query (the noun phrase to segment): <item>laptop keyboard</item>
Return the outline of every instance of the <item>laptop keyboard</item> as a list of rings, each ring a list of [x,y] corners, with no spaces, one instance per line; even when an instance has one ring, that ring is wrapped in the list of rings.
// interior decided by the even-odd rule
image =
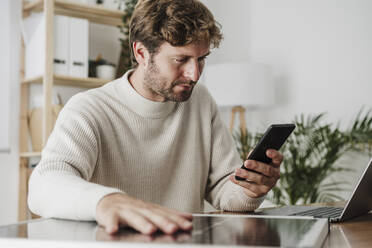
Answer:
[[[300,212],[292,214],[292,215],[299,216],[311,216],[321,218],[335,218],[340,216],[343,210],[343,208],[329,207],[320,207],[318,208],[317,208]]]

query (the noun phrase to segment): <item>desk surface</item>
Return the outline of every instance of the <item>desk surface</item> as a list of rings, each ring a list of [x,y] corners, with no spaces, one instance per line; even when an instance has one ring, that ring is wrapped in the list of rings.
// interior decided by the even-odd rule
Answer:
[[[372,246],[372,210],[368,214],[340,223],[331,223],[330,232],[323,246],[325,248],[354,248],[364,248]],[[329,206],[344,207],[347,202],[337,202],[335,203],[312,204],[310,205],[323,206]]]
[[[330,231],[323,245],[323,248],[367,248],[372,247],[372,210],[368,214],[340,223],[330,223]],[[327,203],[321,203],[307,204],[310,206],[326,206],[345,207],[346,201],[341,202]],[[225,214],[222,212],[213,212],[216,213]]]
[[[159,232],[153,235],[144,235],[128,228],[123,228],[115,235],[108,234],[94,222],[85,222],[51,219],[43,219],[1,227],[0,228],[0,246],[13,247],[30,247],[34,245],[38,247],[91,247],[148,247],[150,242],[152,246],[171,247],[177,248],[182,247],[201,247],[205,248],[214,246],[225,247],[239,247],[243,246],[266,247],[321,247],[328,233],[329,225],[326,219],[276,217],[239,215],[194,215],[192,232],[180,232],[173,235],[167,235]]]
[[[20,223],[4,227],[0,227],[0,237],[27,237],[40,235],[47,232],[49,240],[61,240],[61,236],[68,236],[74,235],[78,232],[86,238],[97,240],[115,240],[115,237],[106,234],[102,228],[98,227],[95,222],[86,222],[82,224],[78,222],[58,220],[59,225],[64,227],[62,235],[58,228],[52,228],[42,224],[45,220],[33,220],[20,225]],[[345,247],[349,248],[354,247],[371,247],[372,241],[372,211],[368,214],[342,223],[332,223],[330,227],[330,231],[324,242],[322,247],[326,248],[335,247],[339,248]],[[190,235],[186,233],[178,234],[176,237],[162,236],[149,237],[132,231],[124,237],[134,240],[132,241],[147,242],[152,241],[164,243],[172,242],[174,238],[181,241],[189,239]],[[226,227],[224,231],[212,234],[221,240],[231,237],[233,232],[225,231]],[[242,226],[248,225],[250,230],[256,234],[257,230],[255,227],[257,220],[253,221],[249,221]],[[291,229],[286,223],[277,223],[278,229]],[[235,222],[228,223],[232,229],[238,228],[239,223]],[[270,233],[272,237],[272,229],[273,223],[269,223]],[[287,238],[293,238],[292,234],[297,232],[292,230]],[[34,222],[37,225],[29,225]],[[212,237],[207,235],[209,240]],[[261,227],[267,225],[260,224]],[[266,237],[270,236],[267,232]],[[201,220],[194,219],[197,222]],[[38,228],[30,228],[32,226]],[[284,224],[286,226],[279,226]],[[94,245],[89,247],[95,247]],[[218,214],[227,214],[221,213]]]
[[[346,248],[359,247],[357,248],[372,247],[372,213],[370,212],[369,214],[347,221],[343,223],[332,223],[330,228],[330,232],[323,246],[325,248],[348,247]]]
[[[368,248],[372,247],[372,211],[367,214],[341,223],[330,223],[330,231],[322,247],[325,248]]]

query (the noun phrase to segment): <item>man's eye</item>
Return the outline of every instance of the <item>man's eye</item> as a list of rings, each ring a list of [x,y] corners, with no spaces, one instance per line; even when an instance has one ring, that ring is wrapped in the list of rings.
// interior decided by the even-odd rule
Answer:
[[[177,58],[174,60],[178,63],[183,63],[187,61],[187,58]]]

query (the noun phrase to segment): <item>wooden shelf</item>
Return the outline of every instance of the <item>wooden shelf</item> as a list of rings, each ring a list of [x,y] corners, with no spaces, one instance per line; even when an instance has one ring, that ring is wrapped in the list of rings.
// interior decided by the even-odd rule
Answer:
[[[86,19],[91,22],[108,25],[117,26],[121,26],[123,25],[122,21],[123,11],[109,9],[98,6],[88,4],[78,3],[68,1],[64,0],[55,0],[55,14],[73,17]],[[23,8],[24,16],[28,16],[32,12],[39,12],[43,11],[43,0],[36,0],[38,1],[26,3]]]
[[[54,84],[57,85],[72,86],[76,87],[91,88],[96,88],[102,86],[112,80],[108,80],[96,78],[83,78],[67,76],[58,75],[54,75],[53,80]],[[36,83],[40,84],[44,81],[42,76],[37,76],[39,77],[30,78],[23,81],[22,80],[22,84],[32,84]]]
[[[30,158],[37,157],[41,157],[41,152],[23,152],[25,153],[20,153],[20,157],[23,158]]]
[[[30,84],[42,84],[43,88],[44,109],[42,118],[40,124],[42,128],[42,143],[45,144],[52,130],[52,107],[51,98],[54,85],[61,85],[86,88],[96,88],[102,86],[110,81],[97,78],[81,78],[54,74],[53,70],[54,32],[53,21],[54,15],[61,15],[85,19],[91,22],[114,26],[122,26],[123,11],[107,9],[99,6],[72,2],[67,0],[35,0],[31,1],[23,1],[23,19],[35,12],[43,13],[45,17],[45,29],[44,33],[45,43],[45,65],[43,74],[34,78],[24,79],[25,63],[25,46],[23,40],[21,48],[21,78],[23,78],[20,85],[20,132],[19,151],[28,151],[29,145],[28,139],[29,137],[29,131],[27,115],[29,110],[29,106]],[[18,218],[20,221],[28,219],[27,195],[28,193],[28,180],[33,169],[29,164],[31,158],[41,159],[41,152],[21,152],[19,155],[19,204]]]

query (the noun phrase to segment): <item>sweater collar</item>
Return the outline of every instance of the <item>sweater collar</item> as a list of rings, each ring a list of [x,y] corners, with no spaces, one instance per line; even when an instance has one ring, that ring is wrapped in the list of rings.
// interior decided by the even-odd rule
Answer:
[[[129,75],[135,70],[128,70],[117,82],[115,88],[116,88],[121,102],[129,108],[129,109],[143,117],[148,118],[163,118],[170,114],[177,104],[177,102],[168,101],[166,102],[158,102],[150,100],[144,97],[137,92],[132,86],[129,81]]]

